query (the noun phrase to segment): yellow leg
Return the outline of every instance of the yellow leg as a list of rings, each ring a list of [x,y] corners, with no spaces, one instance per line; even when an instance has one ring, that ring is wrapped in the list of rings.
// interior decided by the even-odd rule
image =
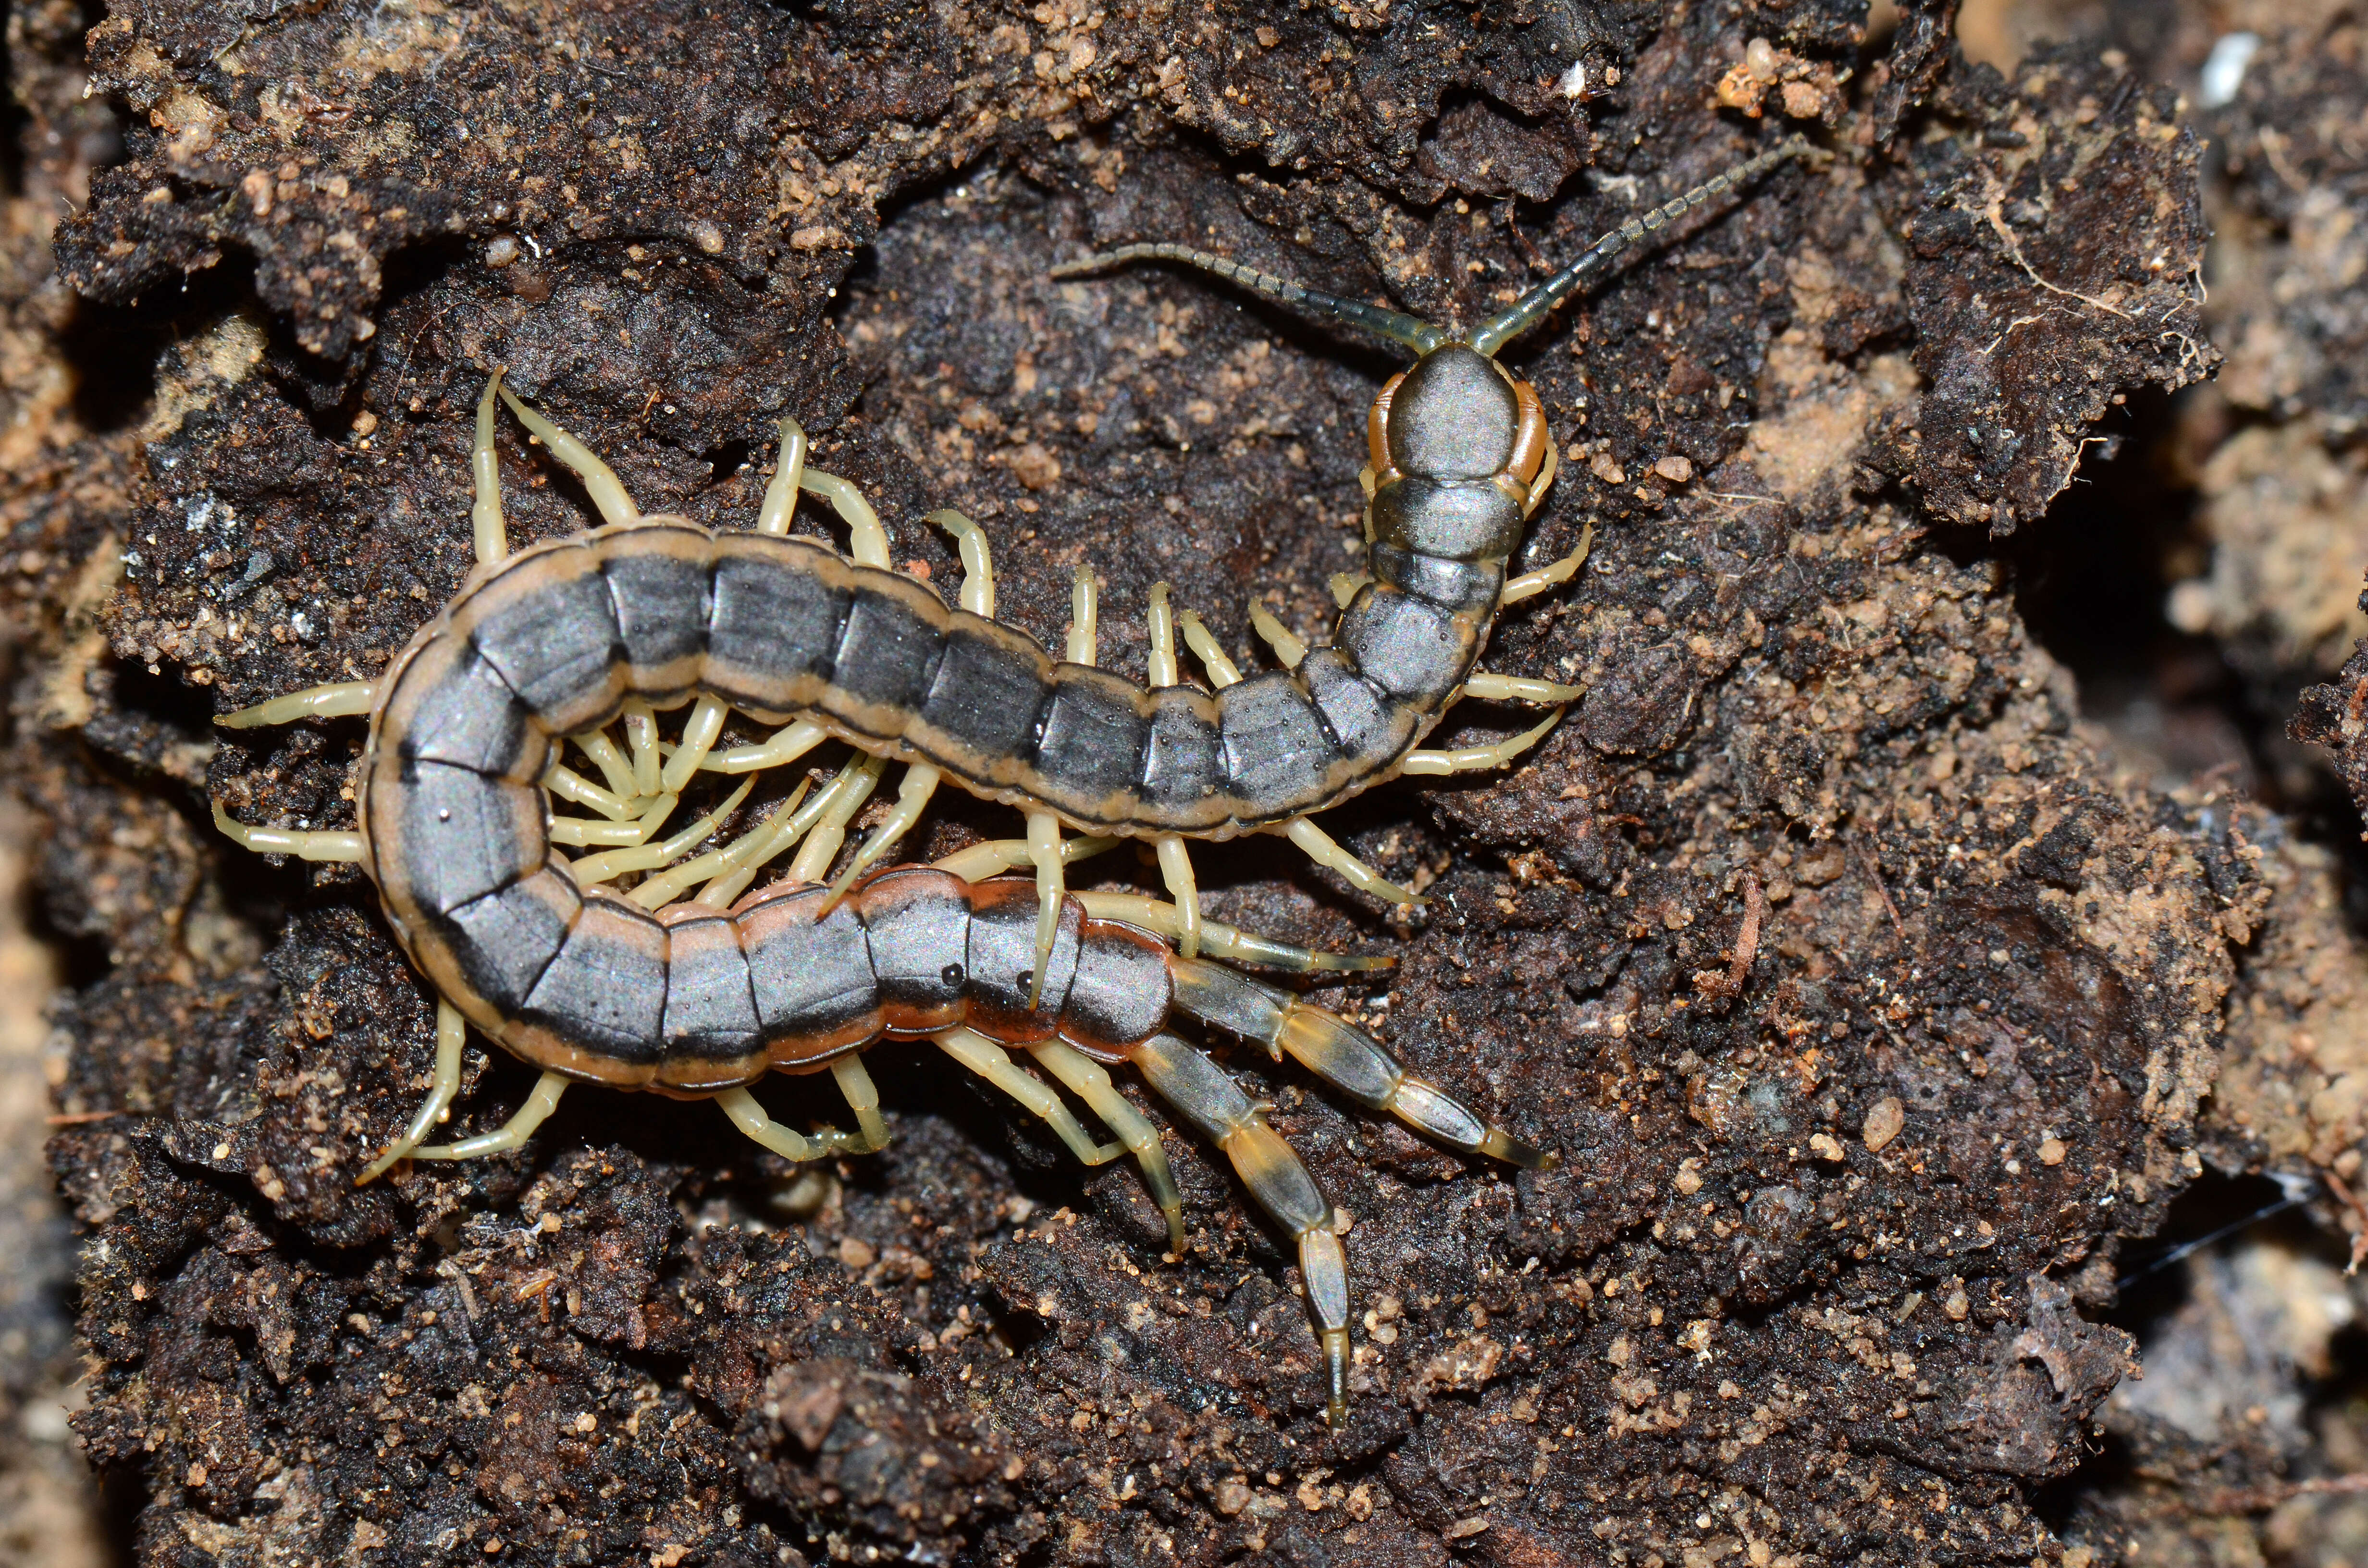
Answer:
[[[233,820],[217,801],[211,808],[216,827],[242,847],[262,854],[292,854],[307,861],[356,863],[366,859],[366,851],[361,835],[357,832],[288,830],[253,827]]]
[[[1306,654],[1307,645],[1262,608],[1254,606],[1250,611],[1250,621],[1254,631],[1274,652],[1278,659],[1286,668],[1296,669]]]
[[[1588,523],[1583,532],[1581,541],[1573,552],[1543,568],[1508,579],[1500,596],[1499,608],[1519,602],[1567,581],[1575,574],[1587,557],[1591,545],[1592,524]]]
[[[869,1153],[887,1146],[891,1137],[880,1113],[878,1091],[859,1056],[852,1053],[837,1058],[831,1063],[831,1073],[857,1119],[859,1133],[851,1137],[841,1133],[841,1152],[848,1153]]]
[[[499,396],[528,430],[541,439],[551,454],[575,473],[605,522],[612,525],[635,521],[642,516],[612,470],[583,444],[555,424],[536,413],[506,389],[495,385]]]
[[[611,849],[579,859],[569,869],[579,887],[597,885],[628,872],[655,869],[672,864],[707,836],[738,806],[753,787],[755,779],[746,779],[719,807],[676,835],[657,844]],[[553,835],[556,840],[559,823],[553,823]],[[661,797],[669,806],[675,797]]]
[[[1203,924],[1195,873],[1190,857],[1188,843],[1180,835],[1160,835],[1153,840],[1155,852],[1164,882],[1173,899],[1176,915],[1175,937],[1180,954],[1188,959],[1197,957],[1203,940]]]
[[[746,1088],[738,1088],[717,1094],[715,1103],[742,1132],[761,1146],[787,1159],[799,1162],[810,1161],[833,1152],[832,1143],[825,1140],[811,1139],[773,1119]]]
[[[1065,895],[1064,863],[1059,818],[1048,812],[1028,812],[1026,818],[1030,857],[1034,865],[1040,905],[1035,958],[1028,1005],[1031,1012],[1039,1004],[1049,960],[1057,935],[1063,902]]]
[[[609,790],[620,799],[630,802],[639,799],[631,762],[604,732],[593,731],[569,737],[599,769]]]
[[[684,726],[681,740],[666,760],[659,782],[659,790],[677,793],[705,764],[729,712],[729,706],[712,696],[700,696]]]
[[[908,767],[894,808],[864,844],[833,887],[825,913],[841,899],[858,878],[882,858],[916,824],[940,780],[940,771],[932,765],[915,763]],[[829,864],[825,858],[814,874],[818,876]]]
[[[928,514],[925,519],[955,538],[965,578],[957,597],[959,608],[992,619],[996,601],[991,557],[984,530],[962,514],[949,508]]]
[[[541,784],[555,797],[599,812],[614,821],[620,821],[634,815],[634,803],[598,786],[554,760],[544,775]]]
[[[1557,708],[1537,725],[1519,734],[1488,744],[1452,750],[1418,750],[1406,753],[1400,770],[1408,775],[1441,775],[1498,767],[1506,765],[1543,739],[1559,721],[1563,710]]]
[[[507,558],[508,548],[500,496],[495,432],[496,395],[503,371],[497,369],[488,380],[477,408],[472,459],[473,494],[472,517],[474,554],[481,566],[492,566]]]
[[[1559,453],[1553,440],[1549,437],[1538,476],[1531,483],[1523,510],[1524,522],[1533,515],[1542,504],[1558,472]]]
[[[849,529],[849,556],[860,565],[885,569],[891,568],[890,540],[876,512],[853,483],[832,474],[807,469],[799,481],[800,489],[827,500]]]
[[[1024,863],[1032,863],[1033,850],[1026,839],[984,840],[934,862],[935,867],[970,881],[979,881],[1012,869]],[[1060,850],[1064,866],[1115,847],[1123,841],[1114,837],[1081,836],[1061,840]]]
[[[1581,687],[1539,679],[1476,672],[1466,679],[1460,696],[1481,700],[1506,700],[1535,705],[1555,705],[1570,703],[1585,694]]]
[[[1386,955],[1346,955],[1316,951],[1282,943],[1202,917],[1193,925],[1201,952],[1232,961],[1250,963],[1293,971],[1360,971],[1395,967],[1395,959]],[[1138,894],[1087,891],[1076,895],[1088,917],[1123,922],[1178,941],[1180,952],[1185,926],[1183,908]]]
[[[214,717],[214,723],[225,728],[239,729],[281,725],[307,717],[323,718],[367,714],[375,699],[375,682],[357,682],[325,685],[274,698],[251,707]]]
[[[621,717],[630,750],[635,795],[643,799],[658,794],[662,760],[658,746],[655,715],[645,701],[631,698],[624,703]]]
[[[461,1073],[465,1019],[450,1002],[438,997],[435,1066],[429,1092],[416,1112],[405,1131],[356,1178],[357,1187],[373,1180],[418,1146],[430,1129],[449,1117],[449,1107],[457,1093]]]
[[[410,1157],[418,1160],[465,1160],[519,1148],[552,1113],[570,1081],[557,1073],[545,1072],[520,1108],[500,1129],[448,1145],[419,1146],[410,1150]]]
[[[1336,573],[1331,575],[1328,585],[1338,608],[1346,609],[1356,596],[1372,579],[1367,573],[1360,571],[1355,573]]]
[[[882,759],[862,755],[844,767],[834,785],[844,781],[845,787],[823,811],[788,869],[791,881],[810,884],[820,881],[843,846],[847,825],[875,788],[884,766]]]
[[[1020,1068],[997,1043],[970,1028],[957,1027],[930,1037],[951,1057],[1010,1096],[1047,1123],[1080,1162],[1095,1166],[1125,1153],[1124,1143],[1097,1144],[1069,1109],[1052,1090]]]
[[[646,844],[650,835],[662,825],[678,803],[677,795],[661,795],[645,805],[639,815],[621,822],[595,823],[581,819],[554,817],[551,824],[552,843],[573,846],[637,846]],[[643,805],[638,796],[633,804]]]
[[[734,749],[705,758],[699,766],[704,769],[730,774],[771,768],[792,761],[829,738],[829,732],[812,722],[800,720],[783,728],[764,743]]]
[[[1089,568],[1080,562],[1073,574],[1073,616],[1066,638],[1065,655],[1068,662],[1090,666],[1097,664],[1098,643],[1098,593],[1096,582]]]
[[[1123,1097],[1102,1067],[1070,1046],[1055,1040],[1028,1047],[1035,1061],[1070,1088],[1117,1134],[1124,1147],[1134,1154],[1144,1179],[1167,1223],[1170,1256],[1181,1257],[1186,1241],[1180,1196],[1156,1127]]]
[[[764,498],[756,528],[757,532],[782,537],[789,532],[803,473],[809,441],[796,419],[784,415],[778,424],[782,440],[777,465]]]
[[[1220,689],[1237,683],[1243,678],[1237,667],[1194,612],[1188,610],[1178,613],[1177,623],[1186,643],[1201,661],[1213,687]]]
[[[1390,903],[1420,906],[1429,902],[1410,891],[1397,887],[1331,838],[1304,816],[1290,821],[1281,831],[1317,864],[1334,870],[1359,890]]]

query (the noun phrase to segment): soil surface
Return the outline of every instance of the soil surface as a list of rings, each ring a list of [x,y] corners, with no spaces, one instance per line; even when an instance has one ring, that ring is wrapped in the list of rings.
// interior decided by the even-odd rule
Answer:
[[[2279,730],[2359,631],[2362,30],[2335,6],[2135,7],[1997,70],[1958,49],[1955,1],[1782,0],[1330,0],[1324,5],[131,1],[13,6],[0,307],[0,610],[13,660],[5,770],[29,813],[36,915],[58,959],[51,1168],[82,1231],[74,1301],[88,1374],[74,1424],[140,1563],[2009,1563],[2340,1559],[2342,1445],[2303,1415],[2251,1421],[2221,1344],[2302,1276],[2225,1267],[2162,1324],[2110,1321],[2123,1277],[2192,1183],[2283,1177],[2327,1232],[2367,1236],[2368,994],[2344,888],[2357,820]],[[1353,1410],[1330,1432],[1293,1258],[1217,1157],[1146,1096],[1184,1188],[1192,1240],[1178,1259],[1131,1165],[1077,1167],[1038,1122],[921,1045],[871,1052],[894,1142],[878,1156],[799,1169],[741,1142],[711,1107],[579,1090],[521,1153],[354,1183],[427,1086],[435,1009],[356,870],[241,852],[210,821],[347,828],[361,723],[218,733],[212,716],[286,690],[375,676],[467,573],[472,406],[492,369],[609,460],[644,509],[747,526],[785,414],[880,507],[901,565],[946,587],[961,567],[922,514],[954,506],[987,529],[1006,619],[1057,644],[1080,562],[1100,583],[1103,662],[1142,679],[1147,592],[1161,580],[1241,659],[1254,606],[1319,637],[1358,537],[1365,410],[1397,357],[1177,268],[1046,279],[1092,248],[1170,239],[1443,322],[1477,320],[1637,210],[1797,131],[1827,153],[1705,210],[1504,354],[1542,393],[1562,463],[1523,564],[1594,545],[1577,579],[1500,617],[1487,665],[1587,688],[1560,727],[1509,771],[1383,785],[1324,825],[1429,904],[1394,912],[1259,838],[1196,854],[1216,915],[1297,943],[1395,955],[1395,972],[1311,992],[1565,1163],[1518,1176],[1447,1154],[1253,1052],[1212,1039],[1352,1221]],[[2149,708],[2107,680],[2125,613],[2217,661],[2209,701]],[[506,422],[500,464],[514,541],[594,523],[585,493]],[[454,1131],[497,1125],[534,1074],[472,1039]],[[2368,665],[2303,711],[2368,779]],[[948,793],[908,846],[916,857],[1019,831],[1016,816]],[[2201,1405],[2117,1397],[2155,1327]],[[2261,40],[2231,97],[2199,97],[2214,40],[2243,23]],[[1531,721],[1473,702],[1436,744],[1480,744]],[[1126,850],[1077,867],[1072,885],[1159,887]],[[785,1120],[845,1115],[804,1080],[764,1091]],[[2261,1398],[2333,1355],[2305,1324]],[[2067,486],[2085,474],[2137,501],[2113,517]]]

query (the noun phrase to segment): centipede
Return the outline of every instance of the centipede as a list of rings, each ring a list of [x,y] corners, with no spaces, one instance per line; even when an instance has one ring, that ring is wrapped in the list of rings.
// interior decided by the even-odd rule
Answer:
[[[1202,913],[1189,843],[1276,833],[1360,891],[1400,906],[1421,902],[1331,839],[1311,817],[1389,778],[1499,768],[1544,737],[1578,688],[1478,668],[1498,611],[1572,579],[1589,545],[1529,573],[1511,566],[1556,470],[1555,444],[1537,392],[1494,357],[1652,234],[1811,147],[1796,138],[1624,222],[1494,316],[1465,331],[1312,289],[1198,249],[1134,243],[1054,267],[1064,279],[1148,259],[1199,269],[1307,316],[1370,332],[1416,357],[1379,390],[1367,422],[1363,568],[1333,583],[1340,608],[1327,642],[1311,647],[1261,609],[1249,617],[1276,666],[1246,676],[1196,615],[1150,590],[1146,684],[1099,666],[1095,578],[1080,565],[1063,657],[997,619],[985,533],[957,511],[928,515],[955,540],[963,571],[956,603],[893,567],[886,528],[854,483],[808,466],[805,431],[790,416],[754,528],[720,530],[639,508],[603,460],[490,375],[477,405],[472,455],[474,568],[377,678],[302,690],[217,717],[229,729],[367,716],[352,828],[296,831],[213,819],[247,849],[359,866],[400,948],[437,994],[435,1070],[415,1116],[356,1178],[373,1181],[404,1160],[460,1161],[521,1148],[577,1082],[713,1102],[755,1143],[792,1162],[876,1152],[890,1139],[861,1052],[881,1040],[928,1040],[1040,1119],[1086,1163],[1133,1155],[1182,1255],[1183,1206],[1156,1125],[1121,1092],[1110,1070],[1124,1067],[1226,1156],[1247,1191],[1294,1243],[1335,1427],[1347,1416],[1350,1358],[1349,1271],[1340,1215],[1256,1101],[1178,1021],[1295,1061],[1338,1093],[1453,1150],[1532,1169],[1559,1162],[1402,1063],[1362,1028],[1245,967],[1294,973],[1386,969],[1390,958],[1320,953],[1235,928]],[[512,552],[502,509],[495,431],[502,405],[580,483],[600,526]],[[521,1107],[496,1129],[440,1144],[427,1140],[451,1115],[470,1028],[541,1073]],[[665,831],[700,777],[783,768],[832,740],[851,758],[817,788],[812,777],[736,839],[702,851],[749,793],[752,777],[686,827]],[[885,864],[944,782],[1025,814],[1025,836],[979,843],[932,864]],[[854,1125],[802,1132],[771,1117],[750,1090],[768,1074],[829,1072]],[[1503,742],[1448,751],[1422,745],[1448,709],[1467,696],[1546,707],[1544,722]],[[1168,897],[1067,888],[1066,867],[1126,841],[1148,842]],[[847,529],[848,550],[790,530],[801,495],[825,502]],[[850,855],[848,829],[893,766],[904,768],[894,804]],[[1053,1085],[1069,1090],[1114,1136],[1099,1142]],[[720,744],[735,721],[772,733],[750,744]],[[1205,671],[1206,688],[1183,677],[1178,637]]]

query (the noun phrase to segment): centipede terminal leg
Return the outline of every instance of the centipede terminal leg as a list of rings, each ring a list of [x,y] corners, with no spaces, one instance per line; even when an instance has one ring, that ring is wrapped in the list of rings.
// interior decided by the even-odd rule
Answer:
[[[1175,934],[1179,951],[1188,957],[1196,956],[1200,949],[1201,918],[1197,880],[1190,861],[1187,841],[1178,834],[1155,835],[1152,841],[1164,882],[1178,914]],[[1170,607],[1168,584],[1155,583],[1148,595],[1146,616],[1149,639],[1149,684],[1155,687],[1178,685],[1180,671],[1176,653],[1176,621]]]
[[[1155,1126],[1127,1101],[1102,1067],[1067,1044],[1056,1040],[1039,1043],[1027,1048],[1039,1063],[1079,1096],[1134,1155],[1144,1180],[1167,1225],[1170,1256],[1181,1257],[1187,1244],[1180,1194]]]
[[[499,383],[496,378],[495,391],[521,424],[541,440],[552,456],[575,472],[605,522],[613,525],[636,521],[642,514],[613,471],[587,447],[553,422],[538,414]]]
[[[356,1185],[367,1185],[416,1148],[433,1127],[449,1118],[449,1108],[460,1087],[466,1020],[450,1001],[438,998],[435,1062],[429,1091],[412,1118],[404,1132],[356,1178]]]
[[[1230,1076],[1208,1056],[1174,1036],[1160,1034],[1134,1049],[1130,1058],[1156,1092],[1222,1149],[1255,1199],[1298,1244],[1302,1275],[1325,1358],[1327,1418],[1336,1428],[1345,1422],[1349,1352],[1346,1262],[1335,1212],[1305,1166]]]
[[[1395,959],[1387,955],[1344,955],[1301,948],[1251,933],[1203,917],[1197,926],[1201,952],[1234,962],[1254,963],[1292,972],[1372,971],[1395,967]],[[1076,895],[1088,917],[1128,923],[1175,941],[1183,926],[1178,906],[1138,894],[1088,891]],[[970,873],[942,860],[939,867],[969,878]]]
[[[999,1089],[1047,1123],[1080,1163],[1098,1166],[1127,1152],[1126,1143],[1097,1144],[1070,1110],[1051,1089],[1020,1068],[999,1044],[966,1026],[932,1034],[931,1040],[962,1066]]]
[[[570,1081],[559,1073],[544,1072],[518,1111],[497,1130],[446,1145],[429,1145],[412,1148],[408,1156],[416,1160],[460,1161],[520,1148],[554,1109]]]
[[[1463,1102],[1406,1069],[1386,1049],[1329,1010],[1220,965],[1179,960],[1171,966],[1178,1006],[1189,1015],[1228,1030],[1279,1057],[1286,1052],[1332,1085],[1368,1108],[1388,1113],[1431,1138],[1463,1151],[1489,1156],[1525,1169],[1558,1165],[1558,1156],[1539,1150],[1493,1124]]]

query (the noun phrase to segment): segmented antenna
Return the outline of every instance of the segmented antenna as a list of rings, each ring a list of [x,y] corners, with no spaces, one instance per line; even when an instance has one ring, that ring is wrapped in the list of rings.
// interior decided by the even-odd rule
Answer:
[[[1487,356],[1552,312],[1572,295],[1600,278],[1622,253],[1701,205],[1715,199],[1787,159],[1816,152],[1807,141],[1797,137],[1725,172],[1677,198],[1634,219],[1596,241],[1588,250],[1501,312],[1481,324],[1466,340],[1475,351]]]
[[[1167,259],[1206,270],[1264,297],[1297,309],[1306,315],[1352,324],[1423,354],[1453,340],[1451,332],[1409,315],[1325,293],[1208,252],[1167,243],[1132,244],[1055,267],[1048,275],[1054,278],[1069,278],[1139,259]]]

